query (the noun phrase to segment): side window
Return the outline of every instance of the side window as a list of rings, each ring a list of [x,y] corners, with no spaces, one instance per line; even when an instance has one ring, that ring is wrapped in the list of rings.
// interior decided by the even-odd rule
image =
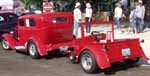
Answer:
[[[17,20],[17,16],[16,15],[10,14],[9,16],[8,14],[9,21],[12,21]]]
[[[21,19],[20,18],[19,23],[20,26],[24,26],[24,21],[25,20]]]
[[[34,19],[29,19],[29,22],[30,26],[35,26],[35,22]]]
[[[67,22],[67,18],[65,17],[55,17],[57,18],[52,18],[52,21],[50,21],[54,23]]]
[[[35,22],[34,19],[26,19],[26,25],[27,27],[31,27],[35,26]]]

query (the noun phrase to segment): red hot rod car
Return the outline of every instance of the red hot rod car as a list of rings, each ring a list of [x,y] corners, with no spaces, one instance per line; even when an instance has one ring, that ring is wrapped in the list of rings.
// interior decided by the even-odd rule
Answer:
[[[19,17],[18,22],[18,24],[16,30],[6,34],[3,34],[2,45],[3,49],[18,49],[16,50],[24,49],[33,58],[38,58],[41,56],[47,55],[49,51],[55,51],[55,49],[59,49],[61,51],[67,52],[71,55],[69,55],[69,59],[73,62],[80,62],[82,67],[85,72],[90,73],[96,72],[98,68],[103,69],[111,67],[111,63],[128,60],[137,61],[140,57],[144,57],[145,56],[140,46],[140,44],[139,39],[114,39],[114,26],[113,22],[93,22],[81,23],[81,34],[80,38],[74,38],[72,32],[73,34],[73,17],[71,13],[55,12],[56,13],[44,14],[40,14],[26,15]],[[86,31],[85,26],[90,24],[91,28],[91,32],[86,34],[85,29]]]

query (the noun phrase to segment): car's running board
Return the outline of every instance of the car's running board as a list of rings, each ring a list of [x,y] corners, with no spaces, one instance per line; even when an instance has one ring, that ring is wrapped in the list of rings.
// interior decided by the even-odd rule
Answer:
[[[17,46],[14,48],[18,50],[19,49],[27,49],[23,46]]]

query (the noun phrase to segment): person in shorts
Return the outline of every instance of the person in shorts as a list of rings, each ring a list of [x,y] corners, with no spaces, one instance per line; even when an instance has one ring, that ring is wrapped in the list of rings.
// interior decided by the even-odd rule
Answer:
[[[135,7],[131,7],[131,10],[129,18],[129,23],[130,21],[129,28],[129,32],[137,33],[136,26],[136,17],[135,10],[136,8]]]

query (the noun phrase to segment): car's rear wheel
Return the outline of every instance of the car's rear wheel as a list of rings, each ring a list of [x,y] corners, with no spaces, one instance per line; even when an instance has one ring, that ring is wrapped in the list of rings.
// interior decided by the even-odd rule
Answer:
[[[98,67],[95,59],[93,54],[88,50],[85,50],[81,55],[80,60],[81,66],[84,71],[88,73],[94,73],[98,71]]]
[[[36,45],[33,41],[30,41],[27,47],[28,52],[30,56],[34,59],[38,59],[40,57],[37,46]]]
[[[11,48],[8,41],[6,39],[2,38],[1,44],[3,49],[6,50],[10,50]]]

